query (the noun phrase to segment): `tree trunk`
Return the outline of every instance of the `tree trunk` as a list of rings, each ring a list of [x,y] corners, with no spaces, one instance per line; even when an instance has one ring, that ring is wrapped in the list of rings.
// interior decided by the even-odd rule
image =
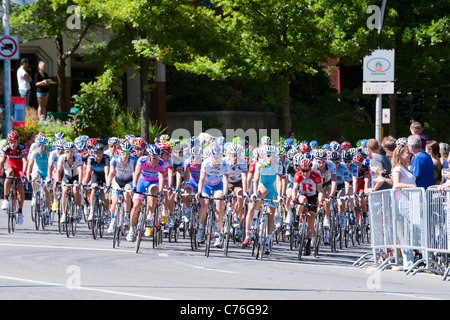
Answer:
[[[57,89],[57,112],[65,112],[64,108],[66,101],[66,80],[65,69],[66,63],[64,55],[63,40],[61,35],[60,37],[56,38],[57,56],[57,84],[58,82]]]
[[[139,60],[140,68],[140,94],[141,106],[140,110],[141,116],[141,138],[146,141],[152,143],[152,141],[148,141],[149,137],[149,123],[150,103],[149,80],[148,81],[149,66],[149,62],[148,57],[140,56]]]

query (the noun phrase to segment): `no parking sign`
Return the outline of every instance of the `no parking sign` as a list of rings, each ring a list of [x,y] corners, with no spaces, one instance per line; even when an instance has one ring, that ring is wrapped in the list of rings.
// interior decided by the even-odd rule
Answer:
[[[19,48],[18,40],[18,36],[9,35],[7,36],[3,35],[5,36],[0,36],[0,60],[10,59],[13,60],[18,60],[20,59]]]

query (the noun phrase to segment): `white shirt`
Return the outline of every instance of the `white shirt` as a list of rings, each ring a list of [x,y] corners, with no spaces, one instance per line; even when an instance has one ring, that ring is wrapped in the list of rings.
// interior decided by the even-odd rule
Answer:
[[[201,168],[201,172],[205,172],[206,173],[205,180],[205,184],[212,185],[212,186],[217,185],[222,182],[223,178],[223,175],[229,174],[230,168],[228,164],[226,162],[224,157],[222,160],[218,160],[221,162],[218,168],[214,168],[213,164],[212,163],[212,157],[210,157],[203,161]]]
[[[25,75],[27,75],[28,74],[25,69],[20,67],[17,71],[17,76],[19,88],[19,90],[30,90],[30,83],[25,80]]]
[[[400,172],[401,174],[400,183],[411,184],[415,186],[416,186],[416,178],[409,170],[405,170],[405,169],[399,166],[397,166],[393,168],[392,172]]]

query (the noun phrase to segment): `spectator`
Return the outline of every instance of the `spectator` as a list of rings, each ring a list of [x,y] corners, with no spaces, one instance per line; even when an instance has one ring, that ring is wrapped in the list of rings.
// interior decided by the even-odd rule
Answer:
[[[440,145],[439,146],[441,158],[440,158],[442,166],[442,171],[444,171],[449,168],[448,158],[450,150],[450,145],[446,143],[442,142],[438,144]],[[445,183],[447,179],[445,177],[443,173],[442,172],[442,177],[441,184]]]
[[[411,135],[418,135],[422,140],[422,150],[426,150],[426,145],[428,138],[427,136],[422,133],[423,127],[422,129],[422,125],[419,122],[415,121],[411,123],[410,128]]]
[[[434,165],[430,155],[425,152],[422,148],[422,140],[419,135],[410,135],[408,138],[408,146],[411,153],[413,154],[414,158],[412,161],[410,169],[411,173],[416,176],[416,183],[417,187],[422,187],[426,189],[430,186],[434,185]]]
[[[41,60],[38,65],[38,71],[35,76],[35,84],[37,88],[38,112],[38,116],[41,121],[46,117],[46,109],[48,101],[49,95],[49,85],[54,84],[53,80],[50,80],[48,75],[45,71],[45,63]]]
[[[381,153],[381,149],[377,140],[375,139],[369,139],[367,142],[368,155],[371,160],[370,164],[372,183],[372,191],[382,190],[389,189],[393,186],[388,182],[383,179],[382,174],[391,175],[391,163],[387,157]]]
[[[18,88],[20,96],[26,98],[26,102],[25,107],[29,106],[30,96],[30,90],[31,88],[30,83],[32,82],[32,78],[31,77],[28,73],[26,69],[29,67],[29,61],[26,57],[21,59],[21,64],[17,71],[17,74]]]
[[[426,147],[426,151],[430,156],[433,162],[434,166],[434,185],[439,185],[441,182],[442,177],[441,173],[442,165],[440,158],[440,156],[439,143],[433,140],[429,140],[431,141],[428,141]]]
[[[288,138],[295,139],[295,134],[292,130],[290,133],[289,131]]]
[[[395,145],[396,140],[395,138],[391,136],[388,136],[384,138],[382,142],[382,147],[385,152],[385,154],[388,158],[390,161],[392,158],[392,156],[394,151],[396,147],[396,143]]]

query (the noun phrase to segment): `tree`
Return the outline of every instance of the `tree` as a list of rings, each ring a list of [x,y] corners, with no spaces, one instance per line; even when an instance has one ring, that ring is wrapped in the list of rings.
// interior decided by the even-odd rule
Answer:
[[[41,0],[31,5],[13,5],[10,18],[11,28],[12,32],[21,36],[22,42],[41,39],[54,39],[57,53],[57,71],[58,89],[57,108],[58,112],[64,111],[64,107],[66,102],[66,77],[65,68],[68,60],[79,48],[83,40],[85,40],[98,21],[91,6],[89,1],[81,0],[76,2],[67,0]],[[83,5],[83,10],[76,9],[76,3]],[[72,19],[76,19],[79,23],[73,23]],[[79,19],[76,15],[80,14]]]

